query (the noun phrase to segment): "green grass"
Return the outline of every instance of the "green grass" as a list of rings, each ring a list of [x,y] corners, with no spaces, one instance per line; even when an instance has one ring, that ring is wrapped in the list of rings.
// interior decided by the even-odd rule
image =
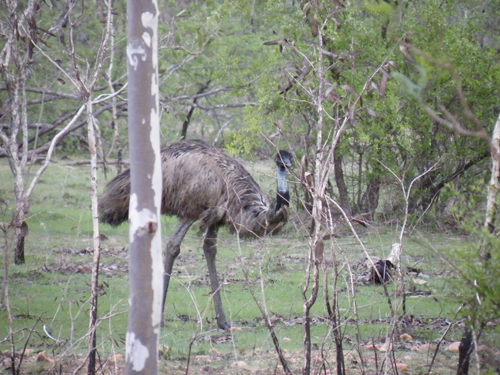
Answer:
[[[227,317],[237,329],[227,333],[215,330],[213,306],[209,296],[208,276],[202,250],[202,240],[195,227],[188,232],[179,257],[175,264],[165,312],[166,323],[160,334],[161,358],[184,364],[191,344],[191,355],[214,355],[214,347],[222,359],[230,362],[242,358],[252,366],[273,367],[276,363],[272,341],[252,293],[265,305],[275,325],[276,333],[286,354],[300,353],[303,347],[303,296],[308,247],[305,229],[293,217],[285,231],[278,236],[259,240],[246,240],[239,242],[225,230],[221,230],[217,257],[219,276],[226,284],[221,292]],[[33,194],[29,223],[30,233],[26,241],[26,265],[9,265],[9,297],[17,350],[25,346],[57,356],[86,355],[89,312],[91,250],[91,214],[88,182],[90,168],[83,166],[68,166],[60,162],[49,167]],[[361,276],[365,271],[365,255],[353,236],[349,235],[325,243],[329,298],[333,295],[333,260],[335,255],[339,272],[337,286],[341,328],[345,338],[345,349],[357,351],[358,347],[373,342],[382,343],[392,327],[389,323],[392,316],[387,296],[382,286],[363,285]],[[453,297],[454,291],[449,279],[453,271],[447,255],[453,250],[466,244],[466,238],[430,233],[405,236],[402,267],[420,268],[423,274],[416,277],[406,276],[406,313],[419,322],[436,318],[456,321],[458,305]],[[128,226],[114,228],[102,224],[101,231],[107,238],[102,244],[99,308],[99,350],[101,359],[123,351],[127,320],[128,281],[127,274]],[[331,352],[334,344],[324,300],[322,287],[311,312],[313,347]],[[398,228],[384,228],[360,229],[361,238],[372,256],[387,256],[398,235]],[[12,180],[6,159],[0,159],[0,191],[4,200],[13,206]],[[410,329],[415,341],[428,342],[441,338],[443,331],[418,323]],[[402,298],[398,294],[399,283],[386,286],[394,309],[402,313]],[[0,338],[7,337],[9,330],[7,310],[0,309]],[[163,243],[175,229],[176,219],[163,218]],[[45,323],[59,343],[47,337],[42,328]],[[448,340],[460,339],[460,330],[450,330]],[[11,348],[6,340],[0,342],[0,352]],[[8,221],[12,212],[6,211],[0,221]],[[264,180],[269,172],[261,173],[256,178]],[[101,191],[105,179],[100,175]],[[415,278],[426,283],[414,283]],[[264,283],[265,297],[260,283]],[[321,273],[321,286],[325,282]],[[405,330],[398,327],[398,334]],[[0,266],[4,267],[2,256]]]

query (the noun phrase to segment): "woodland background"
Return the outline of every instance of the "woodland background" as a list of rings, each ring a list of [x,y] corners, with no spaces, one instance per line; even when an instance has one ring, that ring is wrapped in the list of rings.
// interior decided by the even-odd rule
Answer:
[[[500,2],[490,1],[256,1],[160,1],[159,58],[162,145],[181,138],[203,138],[239,157],[255,161],[268,157],[284,147],[295,155],[294,208],[304,216],[312,254],[324,239],[343,234],[355,225],[390,225],[400,230],[399,243],[403,243],[405,235],[416,228],[467,236],[475,245],[455,255],[462,312],[472,332],[497,329],[499,301],[499,265],[497,213],[499,112],[500,68]],[[4,212],[2,227],[6,237],[13,235],[11,245],[6,241],[4,266],[24,263],[24,238],[29,235],[31,197],[51,159],[95,154],[107,179],[127,166],[126,3],[108,0],[24,1],[9,0],[0,2],[0,157],[7,160],[12,173],[11,188],[0,199]],[[12,259],[7,258],[7,250],[12,245]]]

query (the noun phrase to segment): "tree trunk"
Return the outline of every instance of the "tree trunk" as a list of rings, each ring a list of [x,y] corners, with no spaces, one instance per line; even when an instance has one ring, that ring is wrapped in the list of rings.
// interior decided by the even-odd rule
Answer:
[[[130,223],[129,235],[130,241],[129,270],[130,290],[129,301],[130,305],[126,341],[126,354],[125,373],[151,375],[158,374],[158,343],[161,319],[163,286],[163,266],[161,248],[161,215],[162,182],[160,149],[157,32],[159,11],[156,0],[128,0],[128,42],[127,46],[129,86],[129,129],[131,172],[131,191],[129,215]]]
[[[486,212],[484,225],[488,230],[491,233],[495,231],[495,214],[497,206],[497,196],[500,189],[499,183],[500,173],[500,113],[493,129],[492,137],[490,141],[491,165],[491,174],[488,188]],[[486,253],[482,254],[483,258],[487,258],[488,257]]]
[[[21,264],[25,263],[25,238],[29,232],[27,223],[24,221],[22,221],[21,225],[15,227],[15,238],[16,242],[15,251],[15,256],[14,260],[15,264]]]
[[[379,201],[380,183],[380,179],[377,177],[368,183],[368,184],[361,200],[359,207],[361,213],[367,213],[367,220],[374,220],[376,210],[378,206]]]
[[[337,146],[335,150],[334,161],[334,172],[335,180],[339,193],[339,203],[341,207],[347,215],[348,217],[352,217],[352,211],[351,206],[349,200],[349,196],[344,177],[342,163],[342,158],[338,150]]]
[[[183,140],[187,138],[187,133],[188,127],[190,123],[192,115],[196,106],[195,105],[197,102],[198,98],[196,95],[193,99],[193,104],[189,109],[185,120],[182,125],[181,134],[181,139],[184,139]],[[209,87],[211,80],[210,80],[204,84],[197,92],[197,95],[202,94]]]
[[[13,216],[12,225],[14,228],[15,243],[14,262],[16,264],[25,264],[25,247],[24,249],[25,238],[28,234],[28,226],[25,221],[26,214],[29,212],[30,207],[29,198],[25,193],[25,185],[23,179],[23,173],[24,167],[19,160],[11,160],[11,164],[16,164],[14,168],[11,168],[13,172],[15,180],[15,185],[16,205],[15,212]],[[18,159],[17,151],[11,158],[14,159]]]
[[[92,100],[90,97],[87,102],[87,111],[88,133],[89,150],[91,159],[91,171],[90,175],[91,187],[91,201],[92,213],[93,235],[93,259],[92,268],[90,308],[89,333],[89,354],[88,375],[95,375],[97,347],[97,331],[99,284],[100,251],[101,252],[98,212],[97,185],[97,144],[95,130],[96,126],[96,122],[93,116],[92,105]]]
[[[457,372],[457,375],[468,375],[469,368],[470,364],[470,356],[472,352],[473,348],[472,331],[467,327],[464,335],[460,343],[459,350],[459,360]]]

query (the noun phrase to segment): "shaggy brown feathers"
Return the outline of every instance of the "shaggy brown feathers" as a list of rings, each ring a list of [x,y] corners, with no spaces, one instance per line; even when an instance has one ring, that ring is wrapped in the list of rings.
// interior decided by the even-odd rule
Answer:
[[[187,140],[172,144],[161,151],[162,163],[163,189],[161,209],[162,214],[178,216],[179,225],[176,231],[170,238],[166,246],[163,307],[164,307],[174,262],[179,253],[184,236],[195,221],[199,222],[200,230],[205,233],[203,248],[209,272],[218,327],[225,329],[230,327],[223,309],[216,267],[217,239],[218,228],[223,225],[229,225],[230,229],[242,235],[262,235],[279,231],[288,219],[289,194],[286,179],[286,170],[290,165],[292,156],[286,151],[280,151],[276,156],[278,191],[276,203],[272,205],[269,199],[246,169],[234,159],[215,147],[200,140]],[[130,171],[128,170],[115,177],[107,186],[99,201],[100,221],[116,226],[128,219],[130,188]]]
[[[189,219],[198,220],[202,232],[212,225],[230,225],[230,229],[242,235],[254,234],[259,236],[279,231],[288,220],[288,206],[282,206],[276,213],[268,197],[249,173],[241,164],[221,150],[205,142],[198,140],[187,140],[172,144],[161,151],[163,180],[162,214],[177,216],[180,219]],[[100,221],[116,226],[128,219],[130,187],[130,171],[126,170],[109,182],[99,201]]]

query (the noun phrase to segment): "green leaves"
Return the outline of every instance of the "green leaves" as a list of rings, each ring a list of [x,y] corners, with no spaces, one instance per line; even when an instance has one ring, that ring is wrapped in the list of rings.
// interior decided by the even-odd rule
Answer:
[[[420,72],[417,83],[415,83],[409,78],[405,75],[399,72],[393,72],[392,76],[399,84],[404,93],[410,96],[419,101],[422,101],[423,99],[422,93],[428,83],[427,74],[426,70],[421,66],[415,64],[415,68]]]
[[[394,13],[394,8],[389,2],[383,1],[365,0],[363,3],[363,7],[376,17],[388,21],[393,17]]]

